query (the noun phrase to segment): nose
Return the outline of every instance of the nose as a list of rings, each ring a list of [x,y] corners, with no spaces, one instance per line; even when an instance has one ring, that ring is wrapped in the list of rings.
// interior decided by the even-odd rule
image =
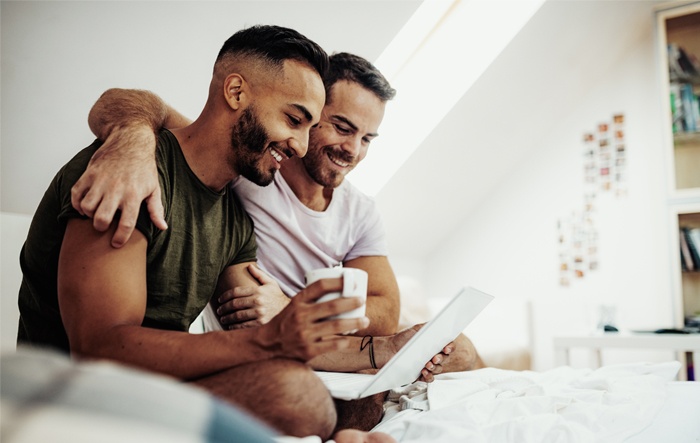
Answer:
[[[309,133],[304,130],[298,138],[293,137],[288,140],[288,144],[289,148],[293,150],[296,155],[301,158],[305,156],[308,149]]]
[[[349,137],[341,146],[343,149],[354,157],[359,156],[362,148],[362,138],[359,134],[353,137]]]

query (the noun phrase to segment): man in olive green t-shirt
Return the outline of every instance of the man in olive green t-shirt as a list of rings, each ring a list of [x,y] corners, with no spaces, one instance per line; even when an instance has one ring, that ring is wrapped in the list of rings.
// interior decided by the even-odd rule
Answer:
[[[240,174],[260,185],[268,184],[284,159],[306,154],[309,128],[318,122],[325,98],[322,77],[329,62],[323,49],[294,30],[272,26],[256,26],[236,33],[223,45],[215,64],[208,98],[200,117],[187,127],[159,134],[157,159],[159,177],[169,230],[161,231],[147,220],[145,210],[131,239],[120,249],[109,244],[117,226],[114,222],[105,233],[93,229],[92,222],[70,209],[70,188],[84,169],[97,144],[83,151],[61,170],[42,200],[22,252],[23,277],[19,342],[56,347],[79,357],[104,358],[193,381],[219,397],[242,406],[283,433],[296,436],[317,435],[328,439],[335,425],[336,415],[330,394],[304,362],[325,352],[344,349],[349,342],[337,334],[367,327],[367,318],[319,321],[361,305],[354,297],[316,305],[315,301],[327,292],[341,290],[340,279],[323,280],[300,292],[280,314],[262,328],[195,334],[186,333],[187,326],[209,299],[223,288],[255,284],[247,269],[253,265],[255,249],[250,223],[227,188],[230,182]],[[132,136],[153,140],[153,130],[136,130]],[[277,402],[260,402],[274,393]]]

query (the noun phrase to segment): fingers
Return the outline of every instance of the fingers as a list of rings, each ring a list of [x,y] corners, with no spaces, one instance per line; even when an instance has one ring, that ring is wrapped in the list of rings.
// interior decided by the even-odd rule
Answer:
[[[421,377],[418,379],[421,381],[428,382],[426,383],[431,383],[434,381],[434,377],[431,371],[429,371],[426,369],[422,369],[421,373]]]
[[[255,264],[252,264],[248,266],[249,273],[260,283],[263,285],[273,283],[274,281],[268,274],[263,271]]]
[[[227,315],[220,316],[220,322],[224,325],[239,325],[248,322],[257,320],[259,318],[259,314],[253,309],[246,309],[242,310],[239,310]],[[259,321],[257,325],[261,324]],[[255,326],[253,325],[247,325],[250,326]]]
[[[224,329],[232,330],[243,329],[258,327],[262,325],[263,323],[257,320],[251,320],[253,321],[248,321],[240,323],[236,323],[226,326]]]
[[[222,304],[217,309],[217,313],[221,318],[222,323],[225,323],[224,319],[230,319],[234,322],[236,319],[230,316],[234,313],[243,310],[249,310],[253,311],[256,306],[255,300],[251,297],[234,297],[234,291],[227,291],[224,296],[220,297],[218,301]],[[250,318],[243,318],[240,320],[247,320]],[[229,300],[222,303],[225,298]],[[251,318],[258,318],[257,317],[249,317]]]
[[[443,348],[442,353],[448,355],[452,353],[456,347],[456,346],[455,342],[450,342]]]
[[[358,297],[348,297],[346,298],[340,298],[315,304],[310,314],[311,321],[316,321],[325,319],[341,313],[348,312],[358,308],[362,306],[363,300]]]
[[[314,340],[321,340],[328,339],[347,332],[360,329],[363,329],[369,326],[369,319],[366,317],[359,317],[361,318],[339,319],[325,320],[314,324],[309,330]]]
[[[147,208],[150,215],[151,220],[156,227],[161,230],[167,230],[168,228],[167,222],[165,221],[163,204],[162,204],[160,187],[161,186],[157,185],[155,190],[146,198]]]
[[[324,295],[330,292],[340,292],[343,287],[342,278],[333,278],[331,279],[322,279],[315,282],[310,285],[297,294],[294,298],[302,302],[312,303],[320,298]],[[347,299],[356,298],[357,297],[351,297]]]
[[[81,194],[77,197],[73,197],[73,190],[71,193],[71,200],[73,205],[80,214],[94,219],[94,216],[98,208],[102,202],[102,194],[97,191],[93,188],[90,188],[85,194]],[[109,223],[105,226],[102,224],[96,224],[95,220],[93,220],[93,225],[98,231],[103,232],[109,227]]]
[[[249,297],[256,294],[257,288],[249,286],[236,286],[235,288],[227,290],[219,296],[218,300],[220,305],[224,306],[223,305],[235,299]],[[231,305],[228,309],[230,311],[236,309],[250,308],[252,305],[253,307],[252,300],[247,301],[243,300],[238,302],[235,306]]]
[[[82,207],[82,202],[85,195],[90,186],[87,182],[87,179],[83,176],[77,181],[71,189],[71,203],[75,210],[79,212],[82,216],[86,215]]]
[[[138,204],[127,204],[122,210],[118,226],[111,243],[114,248],[118,248],[124,245],[128,241],[134,230],[140,209]],[[102,217],[103,210],[107,212],[111,209],[103,203],[98,210],[98,212],[95,216],[94,224],[97,224],[98,220],[103,221],[108,217],[110,217],[107,223],[107,227],[111,221],[111,215]]]

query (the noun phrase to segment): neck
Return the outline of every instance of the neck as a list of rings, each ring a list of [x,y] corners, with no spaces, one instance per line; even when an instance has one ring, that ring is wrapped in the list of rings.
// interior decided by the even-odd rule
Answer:
[[[223,130],[224,126],[202,123],[209,120],[201,117],[188,126],[172,131],[179,143],[186,160],[190,168],[204,185],[218,193],[233,180],[237,175],[230,165],[230,158],[233,154],[230,147],[230,132]]]
[[[300,202],[310,209],[321,212],[326,210],[331,202],[333,192],[333,188],[326,188],[314,181],[307,171],[301,158],[297,157],[293,157],[283,163],[280,172]]]

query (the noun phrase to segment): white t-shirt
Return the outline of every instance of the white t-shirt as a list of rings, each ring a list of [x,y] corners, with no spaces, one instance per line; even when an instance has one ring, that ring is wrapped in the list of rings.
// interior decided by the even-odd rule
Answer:
[[[304,275],[309,270],[334,266],[362,256],[386,256],[388,249],[381,217],[374,201],[345,180],[334,190],[330,204],[325,211],[319,212],[310,209],[300,202],[281,174],[277,173],[272,184],[265,187],[259,186],[240,176],[232,186],[247,212],[253,220],[258,248],[257,255],[259,267],[272,276],[287,296],[292,297],[305,287]],[[222,329],[209,303],[203,313],[204,329],[208,331]]]
[[[273,277],[287,296],[293,296],[305,287],[304,275],[309,270],[333,266],[363,256],[387,256],[387,245],[382,220],[374,201],[345,180],[334,190],[330,204],[325,211],[319,212],[310,209],[300,202],[281,174],[277,173],[269,186],[261,187],[240,176],[235,182],[233,188],[253,221],[257,240],[259,266]]]

